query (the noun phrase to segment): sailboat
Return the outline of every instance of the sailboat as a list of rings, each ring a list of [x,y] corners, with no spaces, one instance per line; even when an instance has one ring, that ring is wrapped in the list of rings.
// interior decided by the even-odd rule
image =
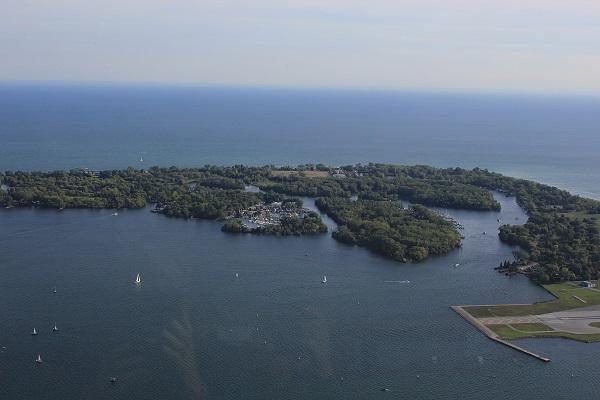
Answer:
[[[143,162],[143,157],[140,157],[140,162]]]
[[[140,274],[138,273],[136,277],[135,282],[136,284],[140,284],[141,282]]]
[[[56,323],[55,324],[52,330],[53,332],[57,332],[58,330]]]
[[[38,335],[38,334],[35,328],[33,328],[33,330],[31,334],[32,335]]]
[[[36,363],[41,364],[43,362],[41,358],[41,355],[38,354],[38,356],[36,360],[35,361]]]
[[[57,293],[57,290],[55,286],[53,292],[53,293]]]
[[[323,277],[322,283],[327,283],[327,278],[325,274]]]

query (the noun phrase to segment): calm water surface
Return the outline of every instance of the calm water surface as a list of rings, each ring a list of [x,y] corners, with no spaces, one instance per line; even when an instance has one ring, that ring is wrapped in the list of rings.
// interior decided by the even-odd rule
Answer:
[[[196,166],[207,164],[295,165],[308,162],[319,162],[336,165],[363,162],[387,162],[405,164],[425,164],[444,167],[483,167],[511,175],[537,180],[600,199],[600,98],[519,97],[480,95],[349,92],[220,88],[13,86],[0,84],[0,170],[15,169],[41,170],[83,167],[106,169],[160,165]]]
[[[595,398],[600,391],[597,354],[600,344],[583,344],[559,339],[521,341],[525,346],[553,359],[548,365],[491,342],[449,309],[454,304],[539,301],[550,295],[522,277],[507,278],[491,269],[510,256],[513,249],[498,242],[496,218],[521,224],[527,218],[512,199],[500,197],[502,212],[445,211],[465,226],[463,248],[419,264],[401,264],[386,260],[363,249],[339,244],[328,235],[284,238],[223,234],[216,222],[170,219],[145,210],[113,211],[68,210],[61,212],[26,209],[0,210],[0,399],[350,399],[406,398],[411,399],[502,399]],[[599,128],[600,102],[590,99],[560,99],[211,89],[0,87],[0,169],[112,168],[155,165],[250,164],[320,162],[335,164],[373,161],[471,167],[480,166],[557,185],[572,191],[600,198]],[[138,271],[142,277],[141,287],[132,283]],[[33,362],[38,353],[45,360],[41,366]],[[114,386],[107,380],[113,375],[119,379]],[[28,333],[35,327],[40,333],[34,338]],[[327,286],[320,283],[324,273],[328,278]],[[51,333],[55,321],[61,331]]]
[[[0,211],[1,326],[0,345],[0,398],[27,399],[226,398],[230,399],[299,398],[381,398],[391,394],[396,398],[452,398],[475,399],[549,398],[577,393],[595,394],[599,387],[594,354],[600,347],[556,339],[532,341],[526,345],[554,359],[548,365],[489,341],[449,309],[449,304],[511,302],[525,302],[549,298],[548,294],[522,277],[507,278],[491,269],[513,251],[496,239],[497,218],[518,223],[526,217],[513,201],[500,196],[503,212],[446,211],[464,225],[464,246],[448,255],[417,264],[397,264],[358,248],[339,244],[328,236],[282,238],[223,234],[216,222],[172,219],[150,213],[148,209],[122,212],[73,210],[59,212],[28,209]],[[139,271],[143,282],[139,288],[132,282]],[[45,361],[41,366],[33,362],[39,352]],[[34,326],[40,332],[36,338],[28,334]],[[107,381],[112,375],[119,379],[115,386]],[[329,277],[326,286],[320,283],[323,273]],[[61,331],[50,332],[55,321]],[[388,394],[380,392],[383,386],[393,390]]]

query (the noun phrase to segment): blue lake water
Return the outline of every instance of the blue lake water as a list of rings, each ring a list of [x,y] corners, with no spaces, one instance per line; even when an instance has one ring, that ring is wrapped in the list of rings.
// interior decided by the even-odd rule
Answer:
[[[223,234],[217,222],[172,219],[143,210],[110,211],[68,210],[61,212],[27,209],[0,210],[0,399],[349,399],[409,398],[502,399],[594,398],[600,389],[597,373],[599,344],[585,344],[559,339],[521,341],[525,346],[553,359],[548,365],[490,341],[448,308],[453,304],[538,301],[551,296],[522,277],[507,278],[491,269],[513,252],[497,240],[497,218],[521,224],[527,218],[511,198],[497,196],[502,205],[501,213],[442,210],[465,226],[463,248],[419,264],[401,264],[380,258],[364,249],[338,244],[329,235],[284,238]],[[515,175],[533,178],[599,197],[597,118],[599,104],[589,99],[551,99],[215,89],[117,88],[21,88],[4,86],[0,90],[0,169],[110,168],[143,165],[255,164],[340,163],[373,161],[490,168]],[[140,287],[132,283],[138,271],[143,279]],[[38,353],[45,361],[40,366],[33,362]],[[35,338],[28,334],[35,327],[40,333]],[[51,333],[55,321],[61,331]],[[329,283],[320,283],[325,273]]]
[[[471,95],[349,92],[216,88],[29,86],[0,85],[0,169],[67,169],[81,167],[100,169],[162,165],[194,166],[208,164],[295,165],[308,162],[335,164],[363,162],[388,162],[404,164],[428,164],[438,166],[484,167],[511,175],[534,179],[600,198],[600,98],[556,98]]]

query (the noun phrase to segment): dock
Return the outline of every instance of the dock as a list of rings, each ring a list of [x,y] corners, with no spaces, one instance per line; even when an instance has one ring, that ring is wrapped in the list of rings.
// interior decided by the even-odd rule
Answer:
[[[490,339],[494,341],[530,356],[544,362],[549,362],[550,359],[535,353],[502,339],[494,332],[489,328],[482,323],[476,318],[463,309],[463,306],[450,306],[454,311],[474,326]]]

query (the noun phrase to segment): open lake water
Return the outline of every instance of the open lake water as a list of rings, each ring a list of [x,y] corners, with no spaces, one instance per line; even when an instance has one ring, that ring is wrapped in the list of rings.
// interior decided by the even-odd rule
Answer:
[[[553,360],[546,364],[491,341],[448,308],[452,304],[526,302],[550,299],[550,295],[522,276],[509,278],[492,270],[514,250],[497,240],[498,221],[524,223],[526,218],[513,199],[495,194],[502,205],[500,213],[442,210],[463,224],[464,246],[446,255],[415,264],[402,264],[381,258],[364,249],[336,243],[329,235],[284,238],[222,234],[218,222],[174,219],[141,210],[83,210],[52,211],[29,209],[0,210],[0,399],[380,399],[506,399],[593,398],[600,392],[598,345],[558,339],[523,340],[522,345]],[[177,165],[232,164],[269,164],[387,162],[443,166],[482,167],[551,184],[600,199],[599,136],[600,100],[589,99],[203,88],[0,86],[0,170],[43,170],[85,167],[96,169]],[[138,271],[143,281],[139,287],[132,283]],[[39,353],[45,361],[40,366],[33,362]],[[61,331],[51,333],[55,321]],[[28,334],[35,326],[38,336]],[[329,283],[320,283],[325,273]]]

